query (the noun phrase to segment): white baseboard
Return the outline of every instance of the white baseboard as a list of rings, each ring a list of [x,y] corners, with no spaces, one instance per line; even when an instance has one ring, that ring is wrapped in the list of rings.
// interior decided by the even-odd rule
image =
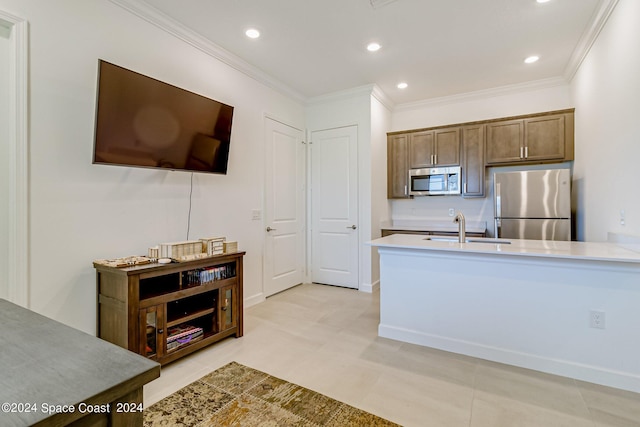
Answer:
[[[624,372],[558,359],[549,358],[481,344],[428,334],[417,331],[380,324],[378,328],[378,336],[451,352],[534,370],[607,386],[639,393],[640,389],[640,376]]]
[[[363,292],[372,293],[377,290],[379,289],[380,284],[379,279],[372,284],[361,283],[358,289],[358,290]]]
[[[264,293],[260,293],[253,296],[246,298],[243,300],[243,304],[244,308],[247,308],[265,301],[267,299],[265,298]]]

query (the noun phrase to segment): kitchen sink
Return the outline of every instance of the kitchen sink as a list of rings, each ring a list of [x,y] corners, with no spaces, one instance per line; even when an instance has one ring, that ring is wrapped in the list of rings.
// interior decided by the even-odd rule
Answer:
[[[511,242],[507,240],[503,239],[479,238],[466,238],[465,241],[467,243],[478,243],[501,244],[511,244]],[[434,236],[430,236],[423,239],[423,240],[427,240],[445,242],[458,242],[459,239],[456,237],[446,237]]]

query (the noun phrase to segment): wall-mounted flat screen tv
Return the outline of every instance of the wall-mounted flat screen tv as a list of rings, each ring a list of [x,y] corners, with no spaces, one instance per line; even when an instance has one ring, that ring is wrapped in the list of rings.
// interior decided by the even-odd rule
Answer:
[[[93,163],[140,167],[159,168],[226,174],[227,170],[233,113],[233,107],[101,60],[99,64],[94,153]]]

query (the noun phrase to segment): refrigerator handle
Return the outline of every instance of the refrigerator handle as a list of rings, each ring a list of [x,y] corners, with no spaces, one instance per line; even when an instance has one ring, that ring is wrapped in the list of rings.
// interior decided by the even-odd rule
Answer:
[[[502,217],[501,212],[501,200],[500,183],[496,183],[495,186],[495,200],[496,202],[495,207],[496,211],[495,213],[495,217],[500,218]]]
[[[500,218],[496,218],[495,221],[495,236],[496,238],[500,238],[502,237],[501,232],[501,222]]]

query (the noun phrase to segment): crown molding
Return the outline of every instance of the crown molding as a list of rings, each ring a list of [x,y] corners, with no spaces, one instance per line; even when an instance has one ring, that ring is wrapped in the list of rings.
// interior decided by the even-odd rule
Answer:
[[[307,106],[316,105],[350,99],[360,96],[373,96],[387,108],[392,111],[395,105],[391,99],[375,84],[368,84],[357,87],[309,98],[306,103]]]
[[[269,75],[230,52],[183,25],[152,6],[141,0],[108,0],[124,9],[161,29],[210,56],[217,59],[225,64],[272,89],[301,103],[305,103],[306,97],[282,82]]]
[[[583,33],[566,66],[564,72],[564,76],[567,81],[571,81],[581,65],[607,21],[617,4],[619,0],[601,0],[596,10],[592,16],[590,23]]]
[[[395,107],[394,112],[422,109],[428,107],[439,106],[494,97],[550,88],[569,84],[563,77],[553,77],[539,80],[487,89],[464,93],[448,96],[428,99],[410,103],[400,104]]]
[[[309,98],[305,101],[307,106],[321,104],[343,100],[352,99],[359,96],[367,96],[373,93],[374,84],[369,84],[356,87],[317,96]]]
[[[374,85],[372,92],[372,96],[385,106],[388,110],[393,111],[396,105],[390,97],[388,97],[386,93],[382,91],[382,90],[378,85]]]

